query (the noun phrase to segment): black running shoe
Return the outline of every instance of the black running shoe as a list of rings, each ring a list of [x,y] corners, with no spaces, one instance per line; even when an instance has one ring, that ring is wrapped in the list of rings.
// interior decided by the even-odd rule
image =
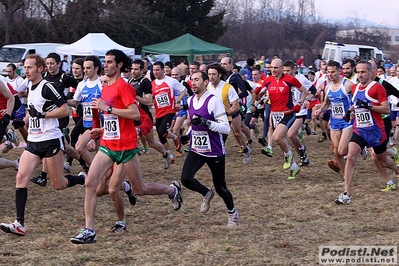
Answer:
[[[34,183],[40,186],[45,187],[46,187],[47,182],[47,178],[43,178],[42,175],[40,175],[36,177],[32,177],[31,180]]]
[[[262,146],[266,147],[267,146],[267,142],[265,138],[259,138],[258,141]]]
[[[113,225],[110,229],[110,232],[115,233],[120,233],[126,230],[126,224],[124,222],[118,221],[117,221],[114,226]]]
[[[129,180],[126,180],[126,182],[130,185],[130,189],[126,192],[125,190],[125,192],[128,196],[130,204],[133,205],[135,205],[137,201],[137,197],[135,193],[132,190],[131,184],[130,184]]]
[[[95,231],[91,230],[86,228],[87,229],[82,229],[78,235],[78,236],[71,238],[70,241],[75,244],[89,244],[96,243],[96,236]]]

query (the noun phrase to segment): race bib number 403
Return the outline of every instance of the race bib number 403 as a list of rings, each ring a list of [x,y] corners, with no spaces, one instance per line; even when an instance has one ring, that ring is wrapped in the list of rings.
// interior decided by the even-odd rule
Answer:
[[[103,139],[106,140],[116,140],[120,139],[120,129],[118,116],[117,116],[113,114],[104,114],[104,132]]]

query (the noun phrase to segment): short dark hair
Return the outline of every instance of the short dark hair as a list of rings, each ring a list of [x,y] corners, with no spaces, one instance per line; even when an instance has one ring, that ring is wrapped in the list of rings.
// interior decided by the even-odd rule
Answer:
[[[332,60],[331,60],[327,63],[327,67],[336,67],[337,69],[341,69],[341,66],[339,62]]]
[[[72,63],[72,64],[76,64],[80,65],[83,70],[83,66],[84,58],[77,58],[73,60]]]
[[[121,72],[126,72],[130,71],[132,62],[132,59],[126,55],[123,51],[116,49],[110,49],[106,54],[106,56],[113,55],[115,58],[115,62],[118,64],[122,62]]]
[[[198,70],[200,66],[200,63],[196,61],[192,61],[190,64],[190,65],[194,65],[197,66]]]
[[[132,64],[138,64],[140,69],[140,70],[144,69],[144,64],[143,60],[137,59],[133,61]]]
[[[353,68],[355,68],[356,64],[354,60],[349,58],[347,58],[343,60],[342,65],[349,63],[351,64],[349,65]]]
[[[291,68],[292,69],[296,68],[295,67],[295,63],[291,60],[286,60],[283,64],[283,66],[286,66],[287,68],[287,66]]]
[[[13,63],[11,63],[6,66],[8,67],[12,67],[13,71],[17,70],[16,69],[16,65]]]
[[[207,70],[212,69],[218,70],[217,71],[218,73],[223,75],[225,74],[225,70],[224,69],[220,64],[216,63],[208,65]]]
[[[100,60],[98,56],[90,55],[85,57],[84,61],[92,61],[94,66],[94,67],[98,67],[97,74],[100,75],[101,75],[102,69],[102,65]]]
[[[59,54],[52,52],[53,53],[49,53],[46,58],[46,59],[51,58],[55,60],[57,64],[61,62],[61,59]]]
[[[372,69],[372,64],[368,61],[363,59],[361,60],[357,63],[357,65],[362,64],[366,64],[367,66],[368,71],[371,71]]]
[[[161,69],[164,69],[164,65],[165,66],[163,62],[161,61],[157,61],[152,65],[154,66],[159,65]]]

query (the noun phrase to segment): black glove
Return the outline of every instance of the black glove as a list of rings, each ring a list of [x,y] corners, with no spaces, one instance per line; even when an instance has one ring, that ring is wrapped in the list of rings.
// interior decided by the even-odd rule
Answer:
[[[195,115],[194,113],[193,118],[191,121],[192,124],[196,126],[205,126],[207,121],[209,120],[199,115]]]
[[[397,102],[396,107],[399,107],[399,100],[398,103]]]
[[[45,113],[40,113],[42,112],[37,111],[33,105],[29,105],[29,109],[28,111],[30,116],[32,117],[43,118],[45,117]]]
[[[9,124],[11,117],[9,114],[5,114],[0,120],[0,126],[3,127],[7,127]]]
[[[343,119],[347,122],[351,121],[350,120],[350,116],[351,112],[350,110],[347,110]]]
[[[16,129],[20,128],[25,126],[25,122],[22,120],[16,120],[14,119],[12,123],[13,127]]]
[[[180,141],[182,145],[183,145],[187,144],[190,140],[190,135],[184,135],[180,137]]]
[[[69,100],[73,99],[75,93],[73,92],[68,92],[67,96],[66,97],[67,100]]]
[[[357,99],[356,105],[360,108],[370,109],[372,107],[371,103],[367,103],[367,102],[360,99]]]
[[[183,104],[182,106],[184,110],[188,110],[188,104]]]

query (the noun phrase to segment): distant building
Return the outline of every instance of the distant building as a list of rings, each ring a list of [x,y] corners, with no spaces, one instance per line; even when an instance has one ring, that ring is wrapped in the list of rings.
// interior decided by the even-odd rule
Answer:
[[[354,38],[356,34],[356,32],[360,32],[371,33],[379,31],[386,34],[387,36],[387,44],[390,45],[399,45],[399,29],[391,28],[366,28],[362,29],[358,29],[344,30],[337,31],[337,38]]]

